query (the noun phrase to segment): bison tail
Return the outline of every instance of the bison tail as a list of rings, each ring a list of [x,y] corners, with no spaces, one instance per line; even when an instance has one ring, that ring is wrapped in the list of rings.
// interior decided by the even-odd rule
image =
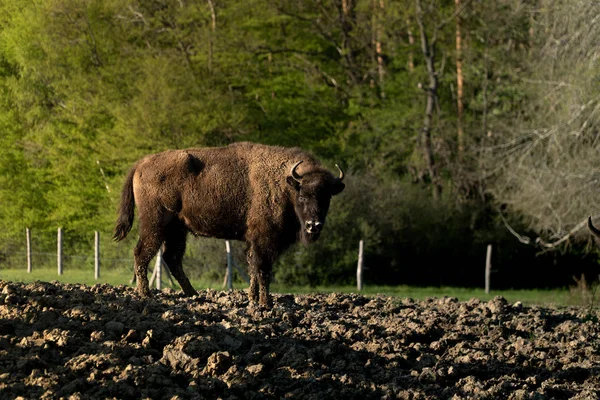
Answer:
[[[119,213],[113,235],[113,240],[118,241],[124,239],[132,228],[134,217],[134,209],[135,205],[133,189],[133,179],[135,172],[135,166],[129,172],[122,190],[121,199],[119,210]]]

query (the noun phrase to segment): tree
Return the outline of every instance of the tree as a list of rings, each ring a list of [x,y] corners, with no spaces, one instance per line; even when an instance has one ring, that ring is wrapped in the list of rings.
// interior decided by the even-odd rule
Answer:
[[[534,46],[526,51],[531,55],[520,78],[522,91],[527,93],[527,101],[517,104],[520,111],[514,127],[494,134],[495,139],[487,148],[486,169],[494,178],[490,191],[498,201],[508,205],[510,210],[522,214],[530,226],[540,233],[546,241],[559,240],[568,234],[575,235],[571,230],[591,214],[598,215],[595,199],[597,195],[598,133],[600,128],[597,111],[600,107],[596,93],[598,87],[596,78],[598,67],[595,61],[600,53],[600,49],[593,39],[598,33],[594,19],[600,9],[589,3],[560,1],[551,3],[541,2],[535,10],[536,19],[522,19],[535,24],[530,31],[526,31],[512,46]],[[521,9],[532,7],[522,4]]]

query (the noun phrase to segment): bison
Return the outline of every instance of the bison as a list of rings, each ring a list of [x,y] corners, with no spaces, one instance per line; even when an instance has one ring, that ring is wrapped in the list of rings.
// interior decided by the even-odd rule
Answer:
[[[147,273],[148,264],[164,242],[164,260],[186,295],[191,296],[197,294],[182,269],[182,259],[185,251],[187,234],[246,242],[250,280],[249,299],[264,306],[271,306],[269,288],[273,263],[283,251],[299,240],[307,244],[317,240],[323,228],[330,204],[331,197],[341,192],[345,187],[343,170],[336,164],[339,173],[337,177],[323,167],[315,157],[299,148],[288,148],[243,142],[223,147],[194,148],[182,150],[170,150],[144,157],[132,167],[123,186],[119,213],[113,237],[117,241],[124,239],[132,227],[136,205],[139,213],[139,239],[134,250],[137,291],[143,298],[150,295]]]

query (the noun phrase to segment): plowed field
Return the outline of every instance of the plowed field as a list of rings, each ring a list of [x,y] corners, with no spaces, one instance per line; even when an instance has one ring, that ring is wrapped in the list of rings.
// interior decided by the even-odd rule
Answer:
[[[51,399],[217,399],[299,398],[304,399],[514,399],[597,399],[600,395],[600,312],[581,308],[557,309],[509,304],[500,296],[486,303],[474,299],[463,303],[451,297],[419,301],[408,299],[341,294],[315,295],[274,295],[274,306],[270,311],[249,305],[245,291],[201,291],[197,297],[186,298],[171,290],[155,291],[152,299],[140,299],[132,287],[101,285],[89,286],[39,282],[27,284],[0,281],[0,398]]]

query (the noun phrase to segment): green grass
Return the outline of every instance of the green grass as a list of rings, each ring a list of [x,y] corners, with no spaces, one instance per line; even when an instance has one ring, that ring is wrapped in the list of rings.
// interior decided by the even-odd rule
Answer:
[[[114,270],[102,271],[98,282],[94,278],[94,273],[93,269],[87,270],[79,269],[63,270],[63,274],[59,276],[56,268],[43,268],[33,269],[30,274],[24,269],[0,269],[0,279],[8,281],[21,282],[46,281],[46,282],[57,281],[64,283],[81,283],[89,285],[93,285],[97,283],[107,283],[112,285],[129,284],[132,275],[124,270]]]
[[[556,306],[583,305],[581,298],[567,289],[527,290],[493,290],[487,295],[483,289],[448,287],[418,287],[401,285],[397,286],[375,286],[365,285],[361,294],[368,295],[386,295],[401,298],[410,298],[421,300],[428,298],[455,297],[462,302],[475,297],[485,302],[499,295],[504,297],[510,304],[519,301],[526,305],[552,305]],[[83,283],[91,286],[97,283],[107,283],[113,285],[131,285],[132,271],[122,269],[101,271],[101,276],[97,282],[94,278],[93,269],[88,270],[76,269],[63,271],[63,275],[58,276],[56,268],[38,268],[27,274],[26,269],[0,269],[0,280],[22,282],[45,281],[58,281],[64,283]],[[316,287],[290,287],[275,283],[271,287],[272,293],[293,293],[297,294],[338,292],[345,293],[357,293],[356,287],[352,286]],[[191,279],[193,286],[198,289],[212,288],[222,290],[222,282],[209,282]],[[233,286],[237,289],[245,289],[248,284],[235,282]],[[169,287],[170,285],[165,276],[163,276],[163,287]]]
[[[580,304],[573,297],[568,289],[549,289],[543,290],[539,289],[517,290],[492,290],[486,294],[484,289],[452,287],[420,287],[401,285],[397,286],[364,286],[361,295],[384,295],[402,298],[411,298],[421,300],[429,298],[454,297],[461,301],[477,298],[483,301],[488,301],[497,296],[501,296],[511,303],[519,301],[527,305],[571,305]],[[333,292],[356,293],[356,288],[352,286],[326,287],[300,287],[288,288],[275,284],[271,287],[273,292],[308,293],[320,292],[325,293]]]

